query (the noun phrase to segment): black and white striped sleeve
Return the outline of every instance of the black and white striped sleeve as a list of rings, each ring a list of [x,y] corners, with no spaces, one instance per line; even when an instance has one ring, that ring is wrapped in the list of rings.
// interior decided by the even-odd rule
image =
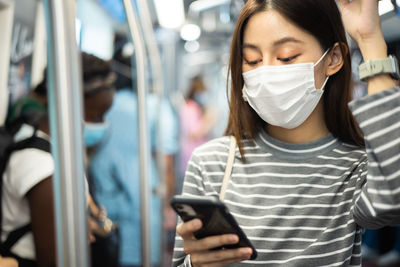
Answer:
[[[205,195],[205,190],[204,181],[202,176],[202,172],[200,164],[200,159],[196,155],[196,153],[194,153],[189,161],[185,175],[182,193],[182,195],[191,196],[196,196],[196,197]],[[173,266],[176,267],[178,266],[183,267],[191,267],[190,259],[189,255],[185,254],[183,250],[183,240],[177,233],[175,237],[175,242],[173,256]],[[178,223],[182,222],[179,218]]]
[[[360,170],[360,175],[366,175],[366,182],[356,203],[354,211],[354,216],[357,223],[362,226],[368,228],[378,228],[387,225],[391,225],[400,224],[400,88],[395,87],[351,102],[349,106],[359,125],[364,135],[366,149],[368,160],[368,164],[363,166]]]

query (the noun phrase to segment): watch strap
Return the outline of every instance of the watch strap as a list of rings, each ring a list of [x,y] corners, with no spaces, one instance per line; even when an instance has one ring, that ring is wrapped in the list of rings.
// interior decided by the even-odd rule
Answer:
[[[359,73],[360,79],[361,81],[365,81],[369,78],[375,76],[379,74],[391,74],[395,71],[393,67],[393,62],[392,58],[389,57],[384,59],[379,59],[369,60],[366,62],[362,63],[359,67]]]

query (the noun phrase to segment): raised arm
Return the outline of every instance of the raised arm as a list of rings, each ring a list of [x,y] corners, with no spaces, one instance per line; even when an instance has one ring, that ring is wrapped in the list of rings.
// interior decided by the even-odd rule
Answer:
[[[382,33],[378,8],[378,0],[355,0],[351,1],[347,0],[337,0],[342,14],[342,20],[346,30],[357,43],[361,51],[364,61],[372,59],[383,59],[387,57],[387,46]],[[389,75],[382,74],[369,79],[368,82],[368,93],[372,94],[394,87],[395,83]]]

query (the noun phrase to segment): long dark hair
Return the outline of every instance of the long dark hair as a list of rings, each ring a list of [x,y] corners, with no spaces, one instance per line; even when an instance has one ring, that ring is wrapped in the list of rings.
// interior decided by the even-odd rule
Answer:
[[[225,134],[235,136],[238,142],[239,148],[243,158],[241,139],[254,138],[259,131],[264,128],[266,123],[257,114],[243,99],[242,90],[244,83],[242,75],[242,63],[243,59],[242,50],[244,31],[247,23],[252,16],[260,12],[271,10],[275,10],[289,20],[315,37],[325,51],[332,47],[335,43],[339,43],[344,62],[342,69],[332,76],[327,83],[323,97],[325,119],[327,127],[332,134],[345,142],[359,146],[364,146],[364,140],[360,130],[348,107],[348,103],[352,100],[352,81],[351,60],[344,27],[342,23],[341,16],[337,6],[335,0],[303,0],[299,1],[287,0],[249,0],[241,11],[235,27],[231,47],[229,69],[231,80],[231,91],[229,103],[230,110],[228,124]]]

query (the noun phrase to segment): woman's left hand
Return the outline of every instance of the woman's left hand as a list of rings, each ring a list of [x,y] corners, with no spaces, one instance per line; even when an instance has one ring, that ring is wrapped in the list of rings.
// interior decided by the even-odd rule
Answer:
[[[378,7],[379,7],[378,0],[336,0],[340,8],[342,16],[342,20],[346,30],[357,43],[365,61],[373,59],[383,59],[387,57],[387,46],[382,32]],[[388,75],[378,75],[368,80],[368,91],[370,95],[395,86],[393,79]]]
[[[351,1],[347,0],[337,0],[338,3],[341,10],[343,23],[344,23],[346,30],[352,37],[355,41],[359,42],[366,41],[372,38],[381,37],[382,33],[380,23],[380,19],[378,9],[378,0],[355,0]]]
[[[358,44],[365,59],[374,58],[382,58],[386,57],[387,49],[385,41],[382,33],[378,8],[378,0],[337,0],[340,8],[344,25],[346,30],[350,35]]]

